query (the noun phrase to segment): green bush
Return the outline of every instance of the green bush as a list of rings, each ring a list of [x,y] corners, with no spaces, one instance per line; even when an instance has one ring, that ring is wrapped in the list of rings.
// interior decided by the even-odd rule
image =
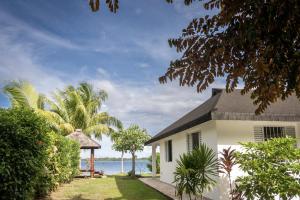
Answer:
[[[22,109],[0,109],[0,193],[2,199],[31,199],[33,197],[39,176],[43,170],[46,161],[47,151],[49,147],[49,136],[47,135],[48,129],[46,122],[35,114],[32,110]]]
[[[79,164],[80,148],[78,143],[56,133],[50,131],[46,121],[34,113],[34,111],[27,109],[0,109],[0,194],[1,199],[31,199],[35,196],[43,196],[54,190],[61,183],[70,182],[78,172],[79,168]]]
[[[237,187],[236,192],[241,195],[246,199],[252,200],[253,199],[275,199],[276,197],[279,199],[291,199],[299,197],[300,191],[300,185],[299,181],[296,177],[300,175],[300,149],[295,147],[296,139],[290,138],[276,138],[260,143],[254,143],[250,142],[242,144],[244,151],[236,153],[236,160],[240,168],[247,174],[237,178],[236,181]]]
[[[47,151],[48,155],[47,156],[47,160],[45,165],[44,172],[40,177],[39,183],[37,187],[37,192],[36,190],[38,196],[43,196],[52,191],[56,189],[59,184],[69,182],[73,179],[73,177],[79,173],[80,147],[78,143],[53,132],[47,133],[50,137],[50,145]]]
[[[177,161],[177,165],[174,174],[175,191],[177,196],[179,196],[181,200],[184,193],[186,193],[189,197],[190,200],[192,199],[192,195],[200,197],[200,199],[203,199],[203,195],[204,191],[210,191],[216,183],[216,178],[218,174],[218,163],[217,156],[214,151],[205,144],[201,143],[197,149],[195,149],[191,152],[185,153],[181,155]]]

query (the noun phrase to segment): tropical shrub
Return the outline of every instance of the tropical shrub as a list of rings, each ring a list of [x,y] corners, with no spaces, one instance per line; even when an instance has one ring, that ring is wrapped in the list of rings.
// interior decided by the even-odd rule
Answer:
[[[56,189],[59,184],[69,182],[79,173],[80,147],[78,143],[53,132],[49,133],[50,139],[50,144],[51,144],[47,150],[47,160],[45,165],[44,172],[40,177],[39,183],[36,188],[38,196],[43,196],[52,191]]]
[[[233,199],[233,191],[232,182],[231,173],[233,168],[236,163],[235,152],[235,150],[231,150],[231,147],[230,147],[226,149],[223,149],[220,153],[221,156],[219,162],[219,172],[222,173],[223,173],[228,177],[230,193],[230,194]]]
[[[34,111],[28,108],[15,108],[13,109],[0,109],[0,189],[1,199],[31,199],[35,196],[41,196],[46,194],[55,189],[61,183],[71,181],[78,171],[79,161],[79,155],[80,151],[79,144],[62,136],[50,131],[49,124]]]
[[[159,175],[160,171],[160,153],[156,153],[156,171]],[[152,171],[152,156],[149,156],[148,159],[149,163],[147,165],[147,169],[148,167],[149,171]]]
[[[213,150],[208,147],[204,144],[200,144],[199,148],[187,153],[180,156],[179,160],[177,160],[177,165],[176,169],[174,173],[175,176],[174,181],[176,190],[176,194],[182,199],[183,194],[187,193],[190,199],[191,200],[193,195],[197,197],[203,198],[203,194],[205,190],[209,191],[216,182],[215,179],[218,174],[218,162],[217,157]]]
[[[297,196],[299,197],[300,191],[300,184],[296,177],[300,175],[300,149],[295,148],[296,140],[291,138],[276,138],[260,143],[241,143],[245,151],[236,153],[236,160],[240,168],[248,175],[236,178],[237,189],[237,193],[241,194],[243,198],[251,200],[256,199],[274,199],[278,196],[282,199],[291,199]]]
[[[0,109],[0,185],[0,193],[2,199],[28,199],[33,198],[35,192],[35,188],[40,175],[43,172],[47,156],[47,150],[49,147],[49,136],[47,135],[48,129],[46,122],[35,114],[31,109]]]

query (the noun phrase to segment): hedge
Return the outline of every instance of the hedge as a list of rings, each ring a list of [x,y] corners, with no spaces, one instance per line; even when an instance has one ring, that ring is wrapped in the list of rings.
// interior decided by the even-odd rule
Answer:
[[[37,195],[44,195],[55,189],[61,183],[67,182],[71,181],[78,171],[79,159],[79,144],[53,132],[50,132],[47,122],[36,114],[33,110],[27,109],[0,109],[0,189],[1,199],[32,199]]]
[[[64,137],[53,132],[47,133],[50,137],[50,144],[51,144],[47,150],[47,158],[44,170],[39,179],[38,184],[36,188],[36,192],[37,196],[44,196],[50,192],[56,189],[60,183],[67,183],[71,181],[79,172],[80,147],[78,143]]]

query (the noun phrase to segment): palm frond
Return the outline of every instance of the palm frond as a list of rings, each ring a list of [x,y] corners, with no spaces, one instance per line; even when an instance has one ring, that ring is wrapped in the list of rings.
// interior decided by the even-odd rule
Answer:
[[[100,124],[96,125],[90,126],[83,130],[83,132],[90,136],[93,134],[96,136],[94,137],[101,139],[102,134],[108,134],[110,132],[110,128],[106,125],[102,124]]]
[[[21,85],[21,83],[15,81],[10,83],[3,88],[4,93],[8,96],[12,107],[30,107],[30,105],[27,98],[22,90]]]
[[[105,124],[109,126],[112,126],[118,129],[119,130],[121,130],[123,127],[122,122],[116,118],[111,116],[109,116],[109,114],[105,112],[103,112],[98,114],[97,114],[93,116],[90,122],[90,125],[95,125],[101,123],[101,124]]]

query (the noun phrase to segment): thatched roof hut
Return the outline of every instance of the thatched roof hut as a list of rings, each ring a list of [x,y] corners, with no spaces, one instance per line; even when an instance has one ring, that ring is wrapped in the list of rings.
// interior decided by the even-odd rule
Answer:
[[[101,148],[100,144],[99,144],[95,141],[84,134],[81,129],[76,129],[76,131],[72,133],[67,136],[66,137],[76,141],[79,142],[81,150],[82,149],[91,149],[90,160],[90,170],[81,170],[82,172],[86,172],[86,171],[90,172],[90,176],[93,177],[94,177],[95,170],[94,169],[94,149],[99,149]]]
[[[66,137],[76,141],[79,142],[81,150],[82,149],[99,149],[101,148],[100,144],[99,144],[95,141],[84,134],[81,129],[76,129],[76,131],[72,133],[67,136]]]

